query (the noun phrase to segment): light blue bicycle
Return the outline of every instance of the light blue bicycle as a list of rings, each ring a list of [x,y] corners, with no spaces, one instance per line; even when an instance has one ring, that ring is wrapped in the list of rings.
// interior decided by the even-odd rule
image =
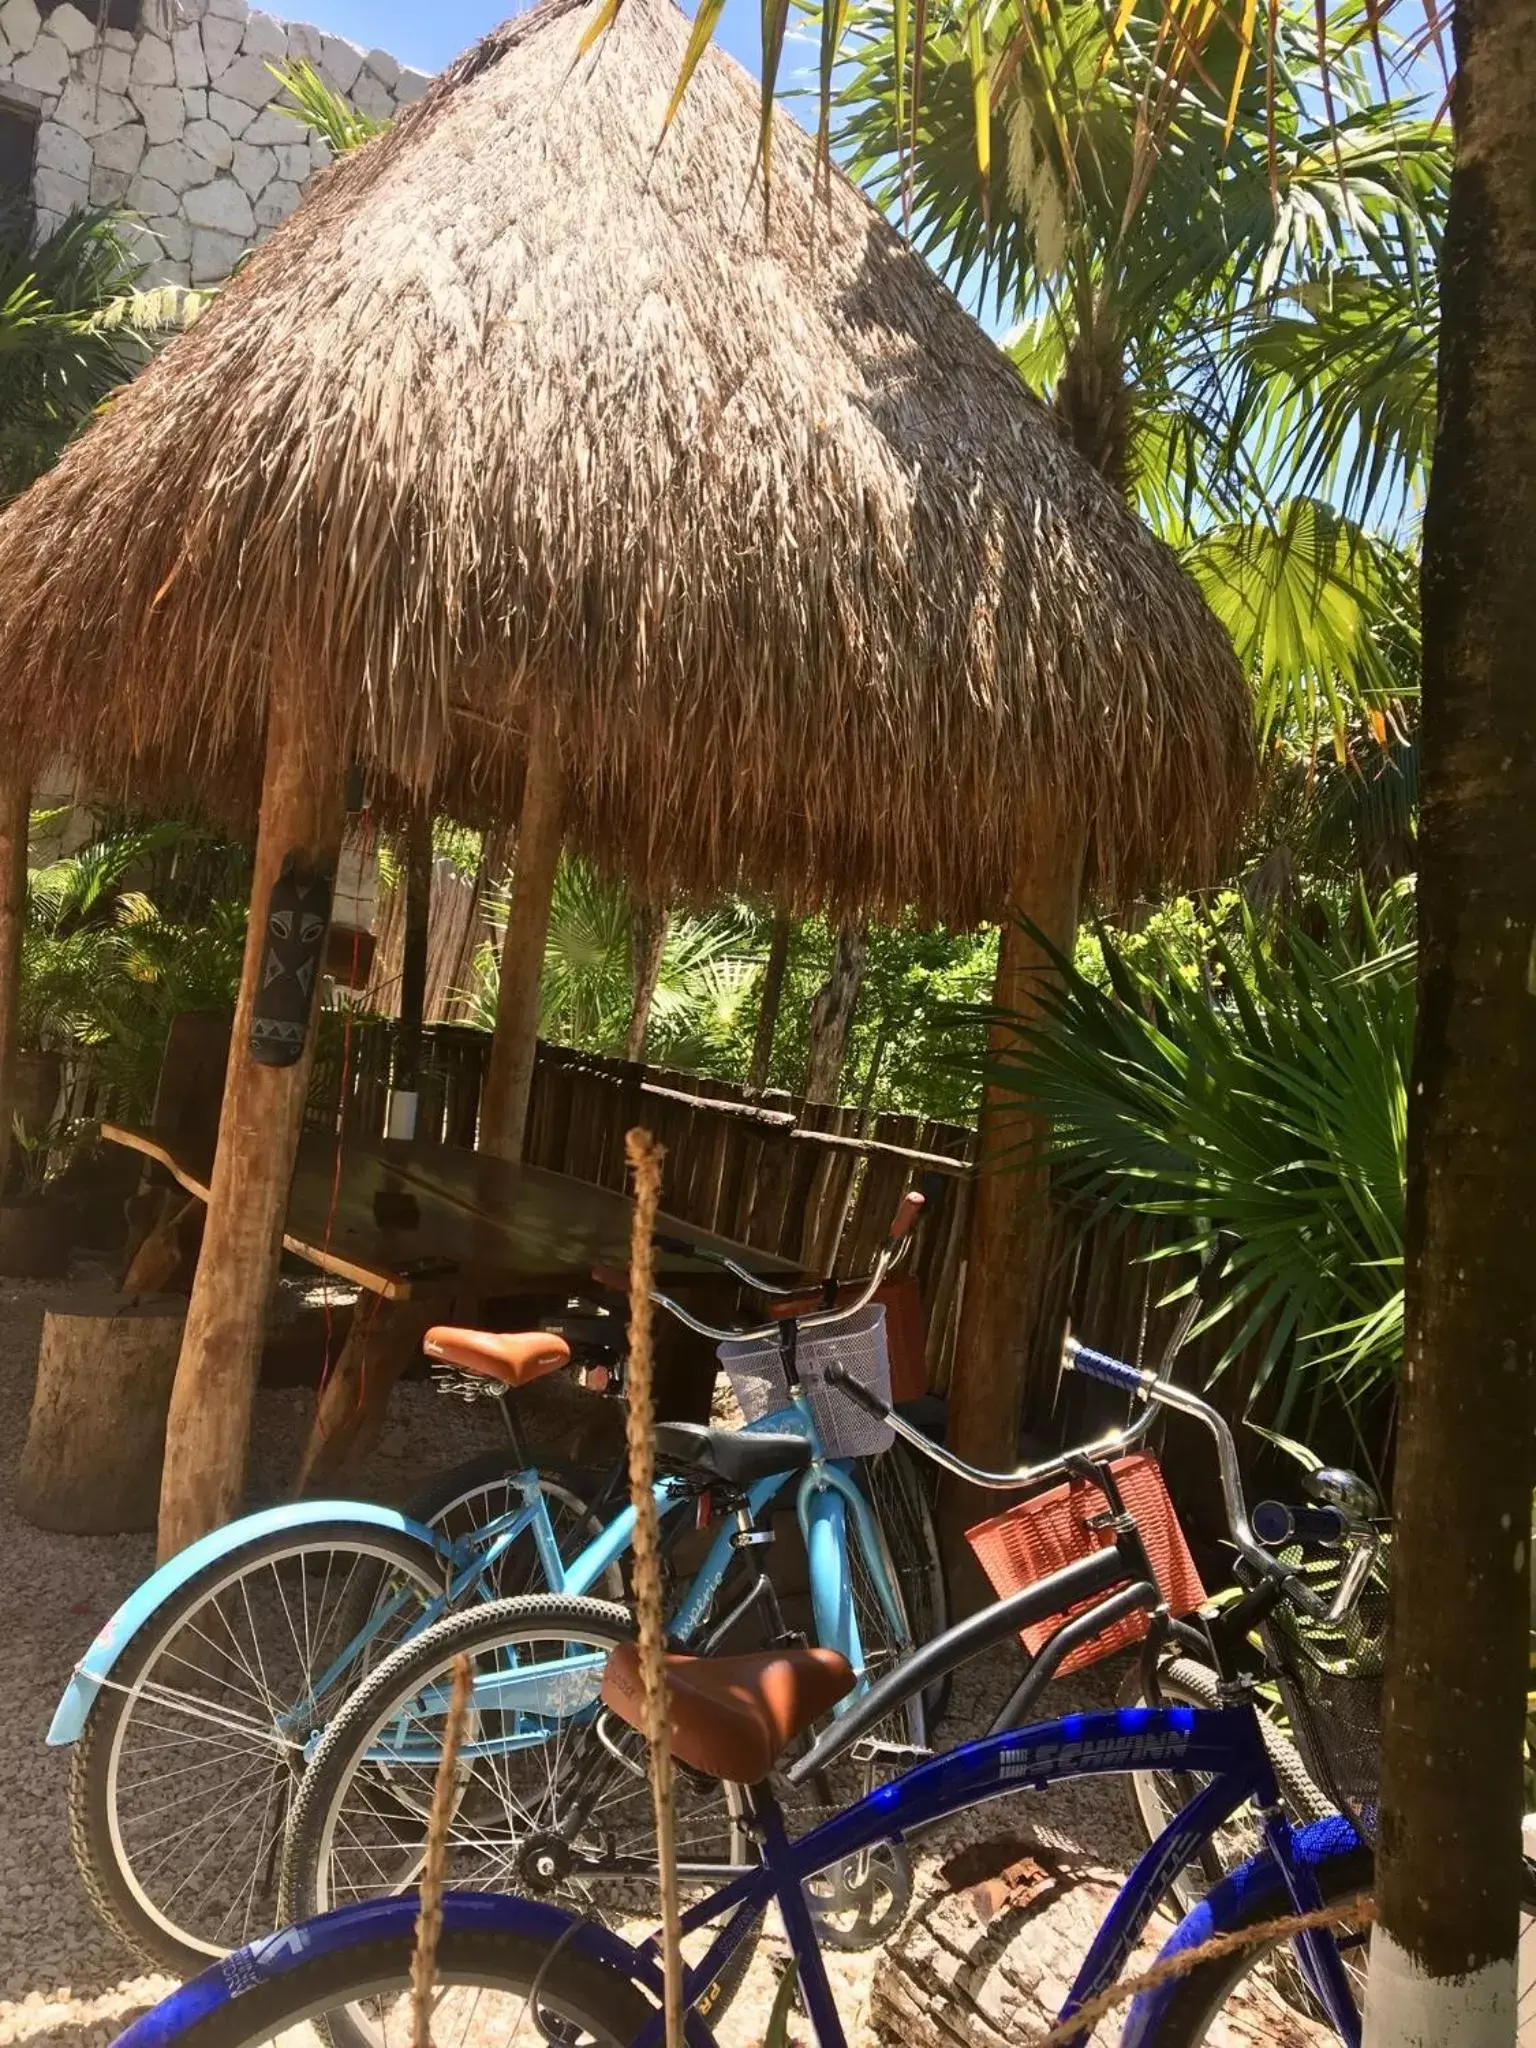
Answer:
[[[294,1794],[323,1728],[390,1654],[453,1614],[519,1591],[621,1597],[634,1516],[627,1504],[604,1524],[587,1504],[581,1479],[536,1471],[518,1439],[514,1401],[506,1403],[511,1453],[479,1489],[477,1513],[464,1487],[445,1488],[436,1525],[367,1502],[306,1502],[244,1518],[171,1559],[133,1594],[90,1646],[56,1712],[48,1741],[74,1745],[70,1808],[72,1844],[87,1890],[107,1923],[149,1960],[185,1975],[273,1924],[279,1856]],[[662,1425],[665,1473],[656,1490],[670,1546],[679,1546],[699,1518],[715,1517],[713,1541],[673,1609],[678,1642],[772,1641],[785,1632],[771,1585],[758,1565],[776,1507],[795,1506],[808,1551],[815,1635],[875,1675],[913,1640],[899,1574],[851,1460],[883,1449],[891,1436],[845,1399],[817,1393],[826,1365],[840,1363],[883,1388],[883,1312],[872,1302],[922,1204],[906,1200],[869,1282],[845,1309],[771,1324],[739,1353],[734,1379],[750,1422],[741,1432]],[[433,1331],[427,1348],[463,1385],[502,1394],[568,1362],[561,1337]],[[775,1399],[761,1353],[766,1335],[776,1360],[804,1351],[802,1384]],[[911,1741],[924,1739],[921,1702],[908,1721]]]

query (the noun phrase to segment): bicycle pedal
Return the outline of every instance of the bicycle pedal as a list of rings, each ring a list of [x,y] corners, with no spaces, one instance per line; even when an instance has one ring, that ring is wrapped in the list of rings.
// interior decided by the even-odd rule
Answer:
[[[899,1744],[874,1738],[865,1738],[854,1745],[851,1754],[851,1761],[857,1766],[865,1768],[886,1768],[903,1771],[932,1759],[936,1753],[929,1747]]]

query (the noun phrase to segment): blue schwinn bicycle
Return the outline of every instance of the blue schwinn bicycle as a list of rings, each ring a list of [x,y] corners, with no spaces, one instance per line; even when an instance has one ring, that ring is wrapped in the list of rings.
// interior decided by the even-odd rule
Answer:
[[[606,1520],[590,1506],[590,1475],[535,1470],[507,1400],[508,1447],[472,1485],[457,1478],[438,1490],[434,1525],[368,1502],[304,1502],[246,1517],[194,1545],[151,1575],[107,1623],[76,1670],[48,1731],[50,1744],[74,1744],[70,1794],[71,1843],[88,1892],[107,1923],[146,1958],[184,1975],[272,1924],[277,1864],[292,1798],[318,1734],[367,1675],[446,1615],[524,1589],[620,1599],[634,1516],[626,1501]],[[762,1573],[751,1574],[739,1600],[734,1590],[780,1498],[802,1502],[820,1639],[839,1645],[860,1671],[879,1668],[913,1640],[906,1601],[870,1499],[848,1461],[884,1448],[892,1432],[845,1404],[842,1436],[821,1436],[827,1403],[751,1400],[758,1385],[744,1366],[742,1385],[753,1419],[742,1433],[666,1426],[670,1468],[657,1489],[670,1542],[687,1534],[706,1495],[731,1506],[672,1620],[677,1640],[693,1644],[723,1598],[738,1636],[758,1618],[760,1643],[783,1627],[764,1606]],[[429,1334],[427,1351],[455,1389],[505,1394],[568,1363],[572,1348],[560,1334],[439,1329]],[[876,1384],[883,1354],[882,1312],[871,1298],[901,1253],[923,1198],[904,1200],[874,1271],[849,1306],[770,1324],[775,1343],[802,1341],[813,1359],[867,1357]],[[611,1375],[624,1319],[599,1308],[569,1329],[583,1356]],[[733,1277],[771,1296],[788,1292],[725,1260]],[[913,1740],[922,1740],[921,1704],[913,1713]],[[613,1481],[596,1500],[624,1499]]]
[[[1357,1899],[1370,1886],[1370,1851],[1343,1815],[1296,1829],[1285,1815],[1254,1702],[1237,1687],[1222,1708],[1132,1707],[999,1731],[914,1767],[793,1840],[771,1775],[791,1748],[828,1710],[843,1709],[786,1775],[800,1784],[866,1746],[891,1709],[945,1671],[1033,1623],[1090,1603],[1061,1629],[1030,1674],[1040,1684],[1070,1647],[1157,1593],[1128,1576],[1146,1563],[1105,1461],[1070,1453],[1014,1480],[1028,1485],[1071,1468],[1093,1473],[1109,1507],[1109,1546],[1001,1601],[918,1650],[857,1699],[847,1661],[820,1647],[788,1647],[721,1659],[674,1657],[669,1672],[673,1751],[688,1778],[739,1783],[749,1858],[686,1910],[684,1932],[705,1945],[687,1969],[688,2039],[699,2048],[713,2040],[699,2009],[772,1903],[788,1932],[803,2002],[822,2048],[841,2048],[843,2036],[818,1943],[826,1930],[814,1903],[828,1873],[852,1870],[955,1814],[1000,1797],[1091,1774],[1183,1773],[1195,1789],[1126,1879],[1083,1963],[1063,2011],[1068,2018],[1116,1980],[1174,1879],[1244,1806],[1257,1812],[1264,1853],[1220,1881],[1178,1927],[1163,1954],[1192,1950],[1210,1936]],[[634,1938],[542,1899],[463,1892],[446,1897],[433,2028],[437,2041],[658,2046],[663,2036],[656,1938]],[[129,2029],[119,2048],[254,2048],[307,2019],[375,2043],[408,2038],[415,1899],[390,1896],[301,1923],[229,1957]],[[1213,1409],[1185,1390],[1082,1347],[1068,1347],[1074,1367],[1150,1403],[1201,1419],[1216,1435],[1229,1520],[1251,1613],[1288,1606],[1335,1627],[1370,1576],[1377,1532],[1332,1510],[1343,1566],[1331,1603],[1252,1534],[1229,1430]],[[1223,2006],[1265,1963],[1262,1943],[1199,1963],[1136,1998],[1122,2040],[1136,2048],[1184,2048],[1206,2039]],[[1324,1929],[1298,1934],[1287,1982],[1264,1988],[1278,2015],[1306,2016],[1358,2044],[1357,1937]],[[635,1648],[613,1645],[599,1683],[582,1703],[550,1695],[520,1703],[576,1733],[611,1723],[632,1732],[641,1715]],[[470,1741],[507,1734],[476,1716]],[[468,1763],[460,1787],[471,1797],[480,1765]],[[1160,1616],[1169,1633],[1200,1631]]]

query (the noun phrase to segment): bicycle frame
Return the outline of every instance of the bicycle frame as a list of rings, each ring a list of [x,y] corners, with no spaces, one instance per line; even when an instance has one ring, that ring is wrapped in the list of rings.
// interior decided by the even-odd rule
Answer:
[[[752,1813],[759,1833],[761,1866],[698,1902],[681,1919],[684,1935],[730,1915],[702,1962],[686,1975],[684,2000],[690,2007],[714,1981],[768,1904],[777,1903],[797,1962],[801,1991],[821,2048],[846,2048],[803,1886],[816,1873],[995,1798],[1076,1777],[1171,1769],[1211,1778],[1147,1850],[1124,1883],[1090,1948],[1059,2017],[1066,2019],[1115,1982],[1171,1881],[1239,1809],[1251,1801],[1260,1810],[1266,1847],[1276,1860],[1298,1913],[1315,1909],[1322,1899],[1309,1867],[1292,1853],[1292,1835],[1253,1709],[1160,1707],[1082,1714],[986,1737],[908,1771],[797,1840],[787,1838],[779,1809],[767,1787],[752,1788]],[[1308,1935],[1297,1942],[1306,1977],[1348,2048],[1359,2048],[1359,2025],[1335,1945],[1327,1935]],[[659,2048],[665,2025],[659,2014],[633,2048]],[[657,1937],[640,1950],[654,1960]]]

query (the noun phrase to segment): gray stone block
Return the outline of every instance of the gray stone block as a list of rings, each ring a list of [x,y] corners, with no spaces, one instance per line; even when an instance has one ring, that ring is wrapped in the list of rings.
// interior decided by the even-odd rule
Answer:
[[[394,90],[394,96],[398,105],[408,104],[423,97],[434,81],[430,75],[402,67],[400,78]]]
[[[158,181],[144,176],[142,172],[129,184],[128,201],[137,211],[147,216],[176,214],[179,204],[179,194]]]
[[[89,195],[87,180],[58,171],[40,169],[34,177],[33,196],[38,208],[62,217],[88,203]]]
[[[233,168],[235,179],[251,200],[256,200],[278,174],[277,152],[270,147],[256,146],[243,142],[234,146]]]
[[[210,15],[203,22],[198,33],[210,82],[217,83],[222,74],[239,56],[243,31],[241,23]]]
[[[142,85],[135,83],[130,86],[129,98],[140,112],[149,141],[155,145],[179,140],[185,127],[185,104],[182,96],[174,86]]]
[[[102,90],[119,96],[126,95],[131,75],[131,55],[99,44],[94,61],[88,57],[82,61],[82,74]]]
[[[65,4],[54,9],[47,21],[48,32],[58,38],[72,55],[77,55],[92,47],[96,40],[96,25],[69,0],[65,0]]]
[[[244,131],[243,139],[249,143],[275,147],[292,141],[296,132],[302,132],[301,125],[295,117],[276,108],[269,108],[253,118]]]
[[[381,49],[374,49],[367,52],[365,59],[366,68],[386,89],[393,88],[401,74],[401,66],[388,52]]]
[[[190,259],[192,243],[192,230],[185,221],[175,216],[161,216],[149,221],[147,225],[167,258],[184,264]]]
[[[97,164],[92,171],[89,182],[89,199],[93,206],[117,205],[125,200],[131,179],[130,171]]]
[[[245,25],[242,41],[242,49],[245,53],[277,62],[283,61],[288,56],[289,42],[286,25],[268,13],[256,11],[251,13]]]
[[[14,62],[11,78],[18,84],[33,88],[46,96],[60,94],[69,75],[70,57],[65,45],[44,31],[27,51]]]
[[[92,153],[89,142],[81,135],[51,119],[42,123],[37,130],[35,146],[35,164],[37,170],[59,172],[83,182],[89,181],[92,167]]]
[[[245,251],[248,244],[240,238],[215,229],[198,228],[193,231],[189,276],[194,284],[213,284],[226,278]]]
[[[146,35],[140,39],[132,60],[131,79],[133,84],[143,86],[172,86],[178,81],[171,43],[160,38]]]
[[[96,138],[94,145],[95,162],[100,167],[121,171],[131,176],[139,168],[147,147],[147,138],[141,124],[136,122]]]
[[[209,72],[199,28],[194,24],[176,30],[171,40],[176,82],[183,90],[205,88],[209,82]]]
[[[207,118],[219,123],[235,140],[242,136],[255,118],[254,110],[242,102],[229,97],[213,87],[207,93]]]
[[[256,56],[242,55],[217,75],[215,82],[221,94],[240,100],[256,111],[268,105],[279,89],[266,60]]]
[[[210,176],[212,167],[208,159],[190,145],[185,136],[181,141],[152,147],[146,151],[139,166],[141,175],[177,193],[206,182]]]
[[[254,233],[256,224],[249,199],[232,177],[220,177],[207,184],[190,189],[185,193],[182,210],[194,229],[203,228],[216,230],[235,237],[248,237]]]
[[[197,178],[188,181],[199,183],[206,181],[208,164],[218,170],[228,170],[235,161],[236,143],[221,125],[210,120],[189,122],[184,138],[187,148],[203,161]]]
[[[41,16],[33,0],[3,0],[0,10],[0,27],[14,56],[23,57],[36,42],[41,26]]]
[[[298,186],[286,180],[276,178],[264,191],[254,206],[254,216],[259,228],[269,230],[277,225],[298,206],[301,194]]]
[[[362,69],[363,53],[355,46],[338,37],[322,35],[322,55],[319,68],[329,83],[339,91],[350,94]]]

